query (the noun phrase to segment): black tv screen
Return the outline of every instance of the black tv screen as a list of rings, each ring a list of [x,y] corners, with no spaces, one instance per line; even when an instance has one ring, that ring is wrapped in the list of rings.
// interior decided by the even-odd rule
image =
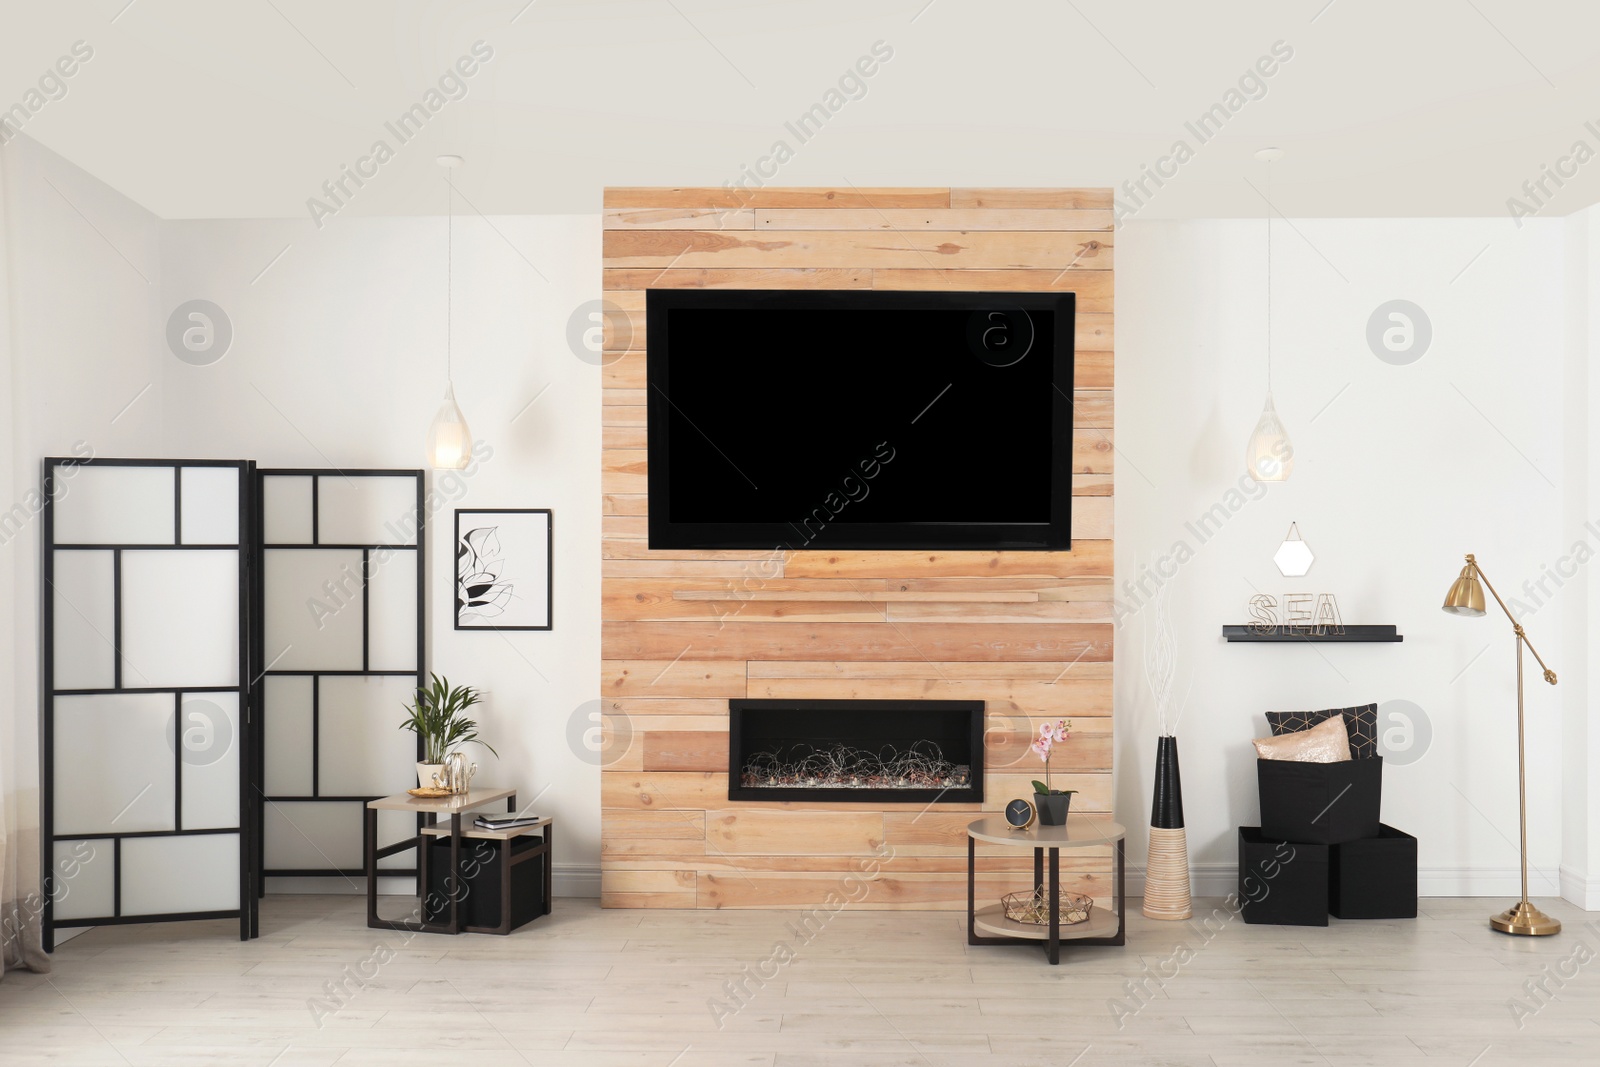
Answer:
[[[965,549],[1066,550],[1070,545],[1074,294],[1067,293],[680,290],[652,289],[646,294],[649,539],[651,549]]]

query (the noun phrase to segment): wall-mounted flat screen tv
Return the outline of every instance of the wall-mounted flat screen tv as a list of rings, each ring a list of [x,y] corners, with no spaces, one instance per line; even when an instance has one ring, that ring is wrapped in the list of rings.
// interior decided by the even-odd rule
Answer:
[[[965,549],[1060,550],[1070,549],[1074,296],[1070,293],[694,290],[651,289],[647,294],[648,534],[651,549],[896,550]]]

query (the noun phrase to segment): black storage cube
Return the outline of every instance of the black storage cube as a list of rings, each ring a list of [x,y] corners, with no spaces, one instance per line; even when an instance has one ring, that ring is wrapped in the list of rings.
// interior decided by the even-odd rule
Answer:
[[[501,924],[503,903],[501,899],[502,866],[508,846],[513,856],[542,845],[542,837],[537,834],[523,834],[505,841],[489,839],[464,839],[461,843],[460,862],[465,893],[460,902],[462,925],[493,928]],[[511,928],[515,929],[545,914],[543,867],[549,856],[539,856],[513,866],[511,886]],[[424,909],[426,921],[442,923],[449,921],[449,905],[445,877],[450,865],[450,837],[444,836],[429,837],[429,884]]]
[[[1332,845],[1330,849],[1330,912],[1342,919],[1416,918],[1418,910],[1417,840],[1410,835],[1383,824],[1377,837]]]
[[[1329,921],[1329,847],[1325,845],[1272,841],[1263,836],[1259,827],[1239,827],[1239,897],[1242,903],[1241,916],[1247,924],[1327,926]]]
[[[1268,839],[1330,845],[1379,835],[1383,762],[1381,756],[1367,759],[1320,763],[1257,759],[1262,835]]]

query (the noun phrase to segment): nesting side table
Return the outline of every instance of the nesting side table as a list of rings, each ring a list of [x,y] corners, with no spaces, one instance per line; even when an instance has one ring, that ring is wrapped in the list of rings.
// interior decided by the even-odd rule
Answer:
[[[457,934],[465,931],[458,893],[450,893],[448,922],[431,924],[420,917],[427,912],[422,905],[427,889],[426,831],[437,824],[440,815],[449,815],[450,869],[458,879],[461,866],[462,814],[505,799],[508,813],[516,811],[516,790],[510,789],[471,788],[467,793],[435,798],[417,797],[404,793],[369,801],[364,809],[363,850],[367,887],[368,927],[403,931]],[[414,847],[419,850],[418,920],[383,920],[377,914],[377,879],[380,873],[376,862],[381,858]],[[377,845],[377,814],[378,810],[399,810],[423,815],[425,830],[414,839],[406,839],[380,849]]]
[[[538,916],[550,914],[552,906],[552,872],[551,867],[553,820],[547,816],[535,823],[501,830],[490,830],[474,826],[459,835],[467,841],[492,842],[499,854],[495,859],[499,869],[498,887],[499,922],[493,926],[463,922],[463,932],[508,935],[516,928],[517,898],[514,888],[521,880],[517,876],[520,865],[542,858],[538,879],[538,906],[536,914],[522,920],[527,922]],[[419,866],[419,877],[423,884],[432,885],[429,870],[428,848],[424,848]],[[423,828],[423,834],[429,839],[451,836],[451,829],[435,825]],[[533,832],[538,832],[538,844],[518,849],[514,844]],[[471,893],[474,882],[480,875],[480,871],[466,875],[463,885],[467,893]],[[469,900],[468,918],[479,911],[478,905]],[[449,893],[459,903],[460,891]],[[453,886],[446,874],[447,891]]]
[[[968,945],[1042,943],[1049,964],[1058,964],[1060,943],[1067,940],[1077,945],[1121,946],[1125,944],[1126,899],[1125,894],[1125,827],[1112,821],[1088,816],[1069,816],[1065,826],[1035,825],[1025,830],[1013,830],[1002,815],[979,819],[968,825]],[[1035,925],[1007,919],[999,902],[980,909],[976,904],[976,846],[978,842],[1034,850],[1034,887],[1045,885],[1050,904],[1048,925]],[[1085,922],[1062,927],[1059,920],[1060,850],[1115,844],[1115,914],[1096,907]],[[1047,882],[1044,870],[1046,852],[1049,858]]]

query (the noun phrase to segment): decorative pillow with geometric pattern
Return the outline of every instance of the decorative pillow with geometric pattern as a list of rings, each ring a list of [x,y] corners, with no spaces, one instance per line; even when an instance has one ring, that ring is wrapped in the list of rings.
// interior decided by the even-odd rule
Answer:
[[[1336,714],[1342,714],[1346,722],[1352,759],[1366,759],[1378,756],[1376,741],[1376,703],[1356,707],[1302,712],[1267,712],[1266,716],[1272,735],[1277,736],[1299,732],[1315,726]]]

